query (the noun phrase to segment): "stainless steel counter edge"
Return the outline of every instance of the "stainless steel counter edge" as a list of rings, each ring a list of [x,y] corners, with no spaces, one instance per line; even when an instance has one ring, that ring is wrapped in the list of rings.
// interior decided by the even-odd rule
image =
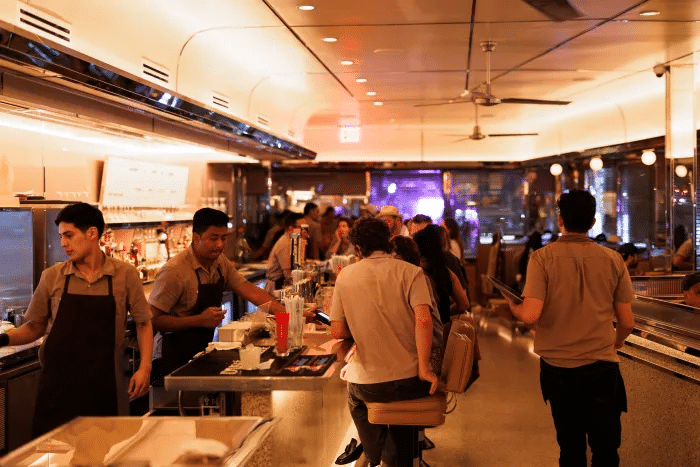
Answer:
[[[201,377],[188,377],[166,376],[164,380],[165,389],[169,391],[213,391],[254,392],[267,392],[275,390],[294,391],[311,391],[322,390],[335,373],[335,367],[340,364],[336,361],[326,372],[323,376],[293,376],[281,377],[277,376],[265,377],[227,376],[218,375]]]
[[[666,346],[635,335],[629,335],[626,341],[626,345],[617,351],[621,356],[641,362],[654,367],[677,377],[691,381],[700,385],[700,358],[688,354]]]

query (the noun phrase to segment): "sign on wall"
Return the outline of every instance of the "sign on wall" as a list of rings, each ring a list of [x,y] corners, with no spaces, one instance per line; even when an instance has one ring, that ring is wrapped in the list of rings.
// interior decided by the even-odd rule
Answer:
[[[153,163],[114,157],[110,157],[105,164],[102,180],[100,202],[103,207],[177,207],[185,204],[189,168],[173,165]]]

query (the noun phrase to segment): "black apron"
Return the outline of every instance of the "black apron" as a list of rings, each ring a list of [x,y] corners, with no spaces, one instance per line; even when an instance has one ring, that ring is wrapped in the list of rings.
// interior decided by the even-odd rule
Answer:
[[[198,353],[206,349],[208,343],[213,340],[215,328],[199,327],[164,333],[162,343],[163,374],[166,375],[171,373],[188,362]],[[202,284],[197,270],[194,271],[197,278],[198,286],[197,300],[193,307],[186,315],[191,316],[200,314],[208,307],[220,307],[222,303],[225,283],[221,270],[217,267],[219,282],[212,284]]]
[[[115,338],[116,302],[113,294],[112,277],[107,275],[109,295],[83,295],[67,293],[71,275],[66,275],[63,292],[52,328],[44,343],[42,367],[33,424],[33,436],[39,436],[61,425],[78,416],[118,416],[117,388],[115,372]]]

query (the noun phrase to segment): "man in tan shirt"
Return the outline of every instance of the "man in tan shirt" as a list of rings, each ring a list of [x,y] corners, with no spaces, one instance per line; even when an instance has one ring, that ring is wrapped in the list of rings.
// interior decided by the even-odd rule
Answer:
[[[617,352],[633,329],[634,321],[630,303],[634,297],[628,270],[621,256],[615,251],[596,244],[587,237],[587,232],[595,223],[596,200],[587,191],[575,190],[560,196],[558,222],[562,235],[558,241],[533,252],[528,264],[523,304],[510,303],[511,310],[517,318],[529,324],[537,323],[534,351],[541,357],[540,381],[545,402],[549,401],[560,447],[560,466],[586,466],[586,439],[591,449],[593,465],[619,466],[618,448],[621,442],[621,412],[627,410],[624,383],[620,373]]]
[[[44,271],[25,315],[27,322],[17,329],[0,336],[0,345],[18,345],[30,343],[47,333],[40,351],[42,369],[33,424],[33,435],[38,436],[78,416],[106,416],[129,415],[128,397],[135,398],[148,393],[153,341],[151,317],[138,271],[130,264],[108,257],[100,250],[99,241],[105,225],[102,213],[96,208],[86,203],[77,203],[63,208],[56,218],[62,245],[69,257],[67,261],[54,265]],[[135,321],[141,359],[138,369],[127,384],[123,377],[125,362],[124,354],[127,311]]]

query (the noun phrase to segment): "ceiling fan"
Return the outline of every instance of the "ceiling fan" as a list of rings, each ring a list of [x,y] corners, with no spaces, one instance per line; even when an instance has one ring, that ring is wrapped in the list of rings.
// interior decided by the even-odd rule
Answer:
[[[496,42],[488,40],[480,43],[482,49],[486,54],[486,81],[480,85],[479,90],[472,91],[465,89],[460,96],[444,102],[424,104],[419,104],[414,107],[422,107],[466,103],[471,102],[478,105],[488,106],[492,106],[500,104],[527,104],[550,105],[567,105],[571,103],[570,101],[547,100],[520,98],[499,98],[492,94],[491,83],[491,65],[490,61],[491,55],[496,46]],[[467,70],[467,81],[470,70]]]
[[[465,141],[469,139],[474,140],[481,140],[487,137],[502,137],[525,136],[537,136],[539,133],[505,133],[483,134],[479,125],[478,104],[477,106],[475,102],[474,109],[475,107],[475,125],[472,133],[468,135],[460,134],[448,134],[444,136],[460,137],[460,139],[454,141],[454,143]]]

